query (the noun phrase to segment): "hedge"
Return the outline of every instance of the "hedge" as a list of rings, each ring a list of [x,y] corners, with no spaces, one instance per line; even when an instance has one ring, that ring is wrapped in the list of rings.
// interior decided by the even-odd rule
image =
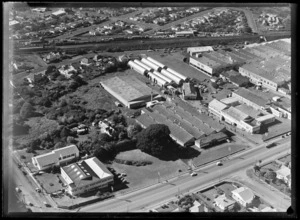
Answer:
[[[138,166],[143,166],[150,165],[154,162],[150,161],[146,161],[148,160],[143,161],[129,160],[117,159],[117,158],[113,160],[117,163],[129,165]]]

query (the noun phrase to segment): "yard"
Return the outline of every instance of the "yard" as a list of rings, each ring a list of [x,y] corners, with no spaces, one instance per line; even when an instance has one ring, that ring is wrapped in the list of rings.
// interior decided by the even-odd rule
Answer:
[[[45,173],[40,174],[35,176],[36,180],[40,183],[41,186],[48,194],[56,192],[64,188],[63,183],[61,179],[62,179],[60,175],[61,174],[54,174],[45,172]]]
[[[166,161],[160,160],[137,149],[138,150],[134,150],[123,152],[119,154],[115,157],[119,159],[132,160],[136,160],[143,161],[145,160],[154,162],[150,165],[142,166],[136,166],[121,164],[115,162],[110,166],[118,173],[127,173],[126,180],[129,182],[128,185],[129,188],[137,188],[157,183],[159,180],[162,181],[166,179],[174,177],[180,174],[178,171],[179,169],[183,172],[187,171],[187,167],[181,160],[171,161]]]
[[[200,155],[198,157],[194,158],[193,159],[193,163],[195,167],[200,166],[213,161],[229,156],[231,156],[230,155],[243,150],[247,148],[247,146],[246,145],[236,144],[230,144],[226,143],[215,147],[212,147],[206,150],[202,151]]]

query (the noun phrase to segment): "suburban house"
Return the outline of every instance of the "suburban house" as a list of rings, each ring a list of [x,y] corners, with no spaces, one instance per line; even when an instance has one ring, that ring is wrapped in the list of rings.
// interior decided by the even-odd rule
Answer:
[[[232,200],[228,198],[227,198],[225,194],[223,194],[214,199],[214,205],[218,207],[222,210],[225,211],[225,210],[229,210],[233,208],[236,202],[237,201]]]
[[[95,157],[94,157],[74,163],[67,166],[61,167],[61,175],[63,179],[67,185],[67,191],[72,195],[78,195],[96,189],[108,187],[114,184],[114,179],[113,174]]]
[[[90,66],[92,64],[88,58],[83,58],[80,63],[81,65]]]
[[[48,153],[32,157],[32,162],[34,166],[38,168],[38,170],[44,170],[50,168],[54,165],[56,164],[60,165],[68,162],[74,159],[79,157],[79,151],[76,145],[71,145],[58,149],[54,150]]]
[[[196,200],[195,200],[192,207],[188,210],[191,212],[207,212],[209,211],[205,205],[206,204],[200,203]]]
[[[59,70],[59,72],[67,78],[69,78],[73,75],[72,72],[77,72],[77,70],[71,65],[63,65]]]
[[[249,188],[241,187],[232,191],[232,198],[236,200],[238,202],[245,207],[250,204],[251,204],[255,196],[255,195]]]
[[[289,168],[284,165],[282,165],[280,169],[276,171],[276,178],[279,179],[285,180],[283,181],[289,185],[292,183],[290,183],[291,181],[291,177],[290,179],[291,173],[291,172],[290,168]]]

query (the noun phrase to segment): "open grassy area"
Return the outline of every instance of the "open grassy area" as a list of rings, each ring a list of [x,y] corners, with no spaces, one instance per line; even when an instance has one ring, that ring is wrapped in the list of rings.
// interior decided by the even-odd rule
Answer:
[[[48,194],[53,193],[58,191],[64,188],[62,184],[64,182],[59,183],[60,178],[61,180],[60,174],[44,173],[43,174],[34,176],[36,179],[41,185]]]
[[[193,159],[193,163],[195,167],[200,166],[210,162],[213,161],[220,159],[240,151],[244,150],[247,146],[245,145],[235,144],[231,144],[227,143],[216,147],[213,147],[201,152],[201,153],[198,157],[194,158]]]
[[[187,166],[180,160],[172,161],[163,161],[156,158],[152,156],[142,152],[139,150],[133,150],[129,151],[123,152],[116,156],[120,159],[137,160],[148,160],[153,162],[153,164],[145,166],[138,166],[140,167],[135,166],[120,164],[113,162],[112,166],[116,171],[118,173],[126,173],[127,175],[126,179],[129,183],[128,182],[128,187],[132,188],[139,187],[152,184],[157,183],[160,175],[160,180],[167,179],[175,176],[179,174],[178,171],[180,168],[183,172],[187,170]]]
[[[45,117],[34,117],[32,118],[31,118],[26,122],[30,127],[29,133],[25,135],[13,136],[14,141],[20,144],[25,144],[39,137],[40,135],[45,133],[46,132],[50,132],[57,129],[59,125],[58,124],[55,120],[50,120]]]

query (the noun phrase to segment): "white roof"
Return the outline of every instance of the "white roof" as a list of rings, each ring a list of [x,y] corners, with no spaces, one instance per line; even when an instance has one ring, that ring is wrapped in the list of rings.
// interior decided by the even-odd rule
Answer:
[[[36,156],[37,157],[34,157],[39,164],[41,166],[46,165],[51,163],[55,163],[58,162],[58,158],[61,157],[76,153],[77,154],[79,154],[79,151],[76,145],[72,145],[68,146],[54,150],[48,153]]]
[[[10,26],[20,23],[18,21],[14,20],[13,21],[9,21],[9,26]]]
[[[221,195],[214,199],[215,202],[219,205],[224,207],[225,208],[235,203],[235,201],[228,198],[227,198],[225,194]]]
[[[226,98],[219,100],[223,103],[228,105],[229,104],[234,103],[239,101],[238,98],[234,97],[230,97]]]
[[[232,194],[236,195],[238,197],[243,200],[243,201],[247,203],[251,203],[255,195],[254,194],[249,188],[241,187],[239,188],[238,188],[232,191]]]
[[[56,15],[60,15],[66,13],[64,9],[61,9],[57,11],[52,13],[52,14],[58,16]]]
[[[191,47],[187,48],[187,51],[190,52],[199,52],[210,51],[214,51],[212,47],[210,46],[206,46],[202,47]]]
[[[216,99],[213,99],[209,104],[209,108],[212,108],[218,111],[220,111],[226,108],[227,106],[227,105],[223,103]]]
[[[279,175],[286,177],[291,174],[291,172],[290,168],[286,167],[287,166],[282,165],[280,169],[276,171],[276,174]]]
[[[100,179],[107,177],[112,176],[112,175],[108,170],[96,157],[91,157],[93,158],[90,158],[86,160],[85,161],[94,172]]]

